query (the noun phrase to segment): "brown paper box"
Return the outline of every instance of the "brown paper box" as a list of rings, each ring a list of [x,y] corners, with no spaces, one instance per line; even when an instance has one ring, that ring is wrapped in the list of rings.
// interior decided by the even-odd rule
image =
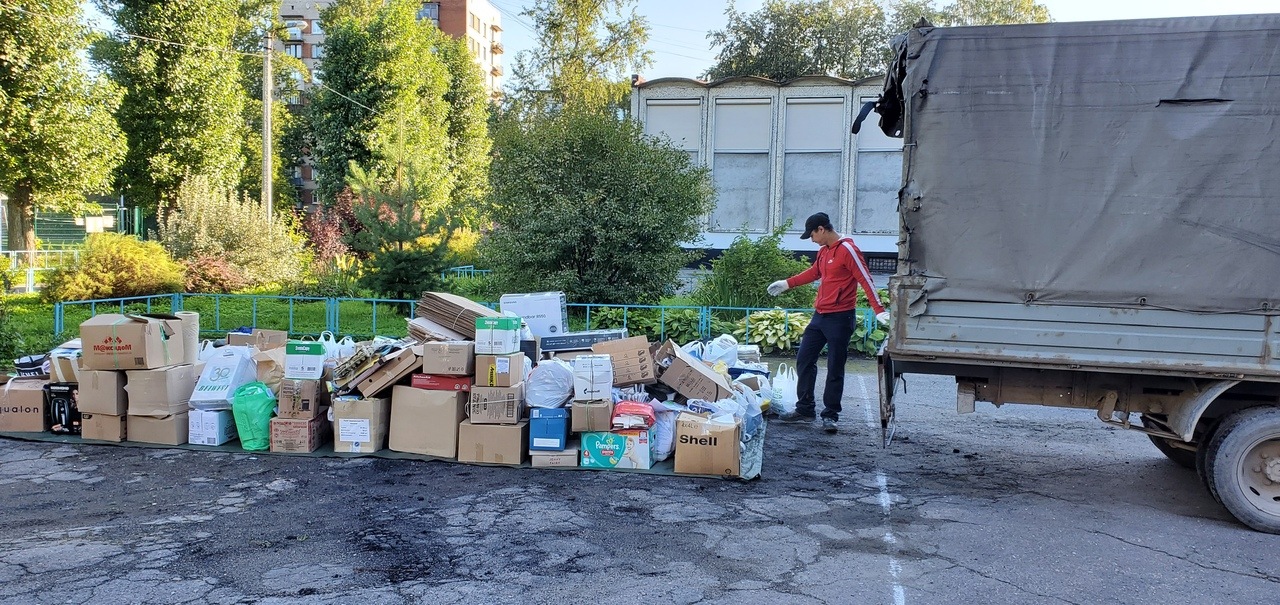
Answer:
[[[468,342],[431,342],[423,345],[421,373],[452,376],[470,376],[474,374],[475,362],[475,343]]]
[[[509,387],[521,383],[524,376],[525,357],[524,352],[504,355],[476,355],[476,377],[475,384],[482,386]]]
[[[161,418],[138,416],[127,416],[127,437],[129,441],[167,445],[179,445],[188,443],[189,431],[189,420],[187,411]]]
[[[535,468],[579,467],[579,449],[576,445],[572,445],[562,451],[530,450],[530,454],[531,466]]]
[[[82,417],[82,438],[87,439],[114,442],[121,442],[126,440],[127,434],[126,423],[127,417],[123,415],[92,414],[84,413]]]
[[[255,329],[249,334],[234,332],[228,334],[227,341],[228,346],[253,346],[262,351],[283,347],[288,342],[288,332],[279,330]]]
[[[471,391],[467,413],[474,424],[517,424],[523,416],[524,398],[524,383],[521,382],[511,387],[488,387],[474,386]]]
[[[127,414],[126,372],[105,370],[82,370],[80,374],[78,409],[84,414],[98,414],[120,416]]]
[[[610,355],[613,368],[613,386],[631,386],[641,384],[652,384],[657,381],[653,359],[649,349],[650,345],[645,337],[638,336],[624,339],[599,342],[592,346],[592,352]]]
[[[182,363],[184,356],[181,320],[173,316],[143,316],[111,314],[103,314],[91,318],[80,324],[82,355],[81,364],[83,369],[106,370],[116,370],[149,369]]]
[[[459,391],[431,391],[400,385],[392,388],[391,413],[388,448],[394,451],[421,454],[455,459],[457,453],[458,427],[464,419],[467,399],[467,393]]]
[[[421,366],[420,354],[422,350],[421,345],[396,351],[384,358],[383,364],[370,375],[356,385],[355,389],[365,397],[378,397],[383,395],[389,388],[410,375],[413,371]]]
[[[737,477],[740,473],[740,457],[741,423],[736,421],[732,424],[711,423],[708,417],[685,412],[678,415],[675,438],[675,473],[682,474],[717,475]]]
[[[330,412],[334,425],[334,452],[372,453],[383,449],[386,443],[391,408],[389,398],[367,398],[358,400],[346,399],[334,400]]]
[[[199,376],[199,372],[194,365],[177,365],[149,370],[131,370],[127,372],[125,391],[127,391],[129,404],[127,413],[131,416],[147,416],[159,418],[185,412]]]
[[[586,432],[607,432],[612,430],[613,402],[602,400],[585,402],[579,401],[573,401],[570,406],[571,432],[577,433]]]
[[[692,357],[672,341],[667,341],[656,354],[658,359],[672,359],[671,364],[662,374],[659,379],[662,383],[672,387],[680,394],[690,399],[713,401],[731,397],[732,393],[729,385],[724,378],[700,361]]]
[[[306,420],[318,416],[323,409],[328,406],[330,400],[328,391],[322,380],[300,379],[284,379],[281,384],[278,402],[277,416],[282,418]]]
[[[43,388],[47,380],[36,378],[19,378],[9,381],[0,395],[0,432],[42,432],[46,430],[46,402]]]
[[[471,462],[516,465],[522,464],[527,455],[528,435],[528,421],[510,425],[488,424],[484,425],[472,424],[468,419],[459,425],[458,446],[458,460],[462,462]]]
[[[280,453],[308,453],[316,450],[325,442],[330,434],[327,418],[320,416],[303,419],[281,418],[272,418],[270,426],[270,451]]]

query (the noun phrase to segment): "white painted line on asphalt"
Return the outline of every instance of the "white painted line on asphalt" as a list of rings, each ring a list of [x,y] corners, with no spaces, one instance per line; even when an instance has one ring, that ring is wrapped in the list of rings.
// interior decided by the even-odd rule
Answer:
[[[882,537],[889,554],[889,570],[891,578],[894,605],[905,605],[905,591],[900,582],[901,564],[897,557],[899,549],[897,540],[889,523],[889,518],[892,512],[892,495],[889,490],[886,474],[881,469],[876,469],[876,479],[879,492],[879,502],[885,517],[885,532]],[[878,401],[872,398],[865,375],[859,374],[857,378],[862,395],[863,406],[867,426],[874,431],[878,431],[880,427],[878,409],[873,411],[871,401]]]

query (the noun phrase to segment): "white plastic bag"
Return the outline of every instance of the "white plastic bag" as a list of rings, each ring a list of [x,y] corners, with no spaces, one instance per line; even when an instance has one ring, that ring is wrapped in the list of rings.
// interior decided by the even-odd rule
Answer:
[[[702,360],[714,364],[718,362],[723,362],[729,367],[733,367],[738,361],[738,343],[733,336],[726,334],[722,334],[709,342],[705,345]]]
[[[772,388],[771,403],[771,409],[780,415],[795,412],[797,401],[798,378],[794,367],[784,363],[779,365],[771,383]]]
[[[349,357],[355,354],[356,344],[351,336],[346,336],[340,341],[336,343],[337,357],[340,359]]]
[[[572,366],[558,358],[540,362],[533,370],[526,381],[526,402],[530,407],[547,408],[556,408],[561,407],[573,396],[574,376]]]
[[[695,358],[701,360],[704,354],[704,344],[700,341],[693,341],[682,346],[681,348]]]
[[[198,361],[206,361],[217,355],[218,351],[211,340],[203,340],[200,345],[200,349],[198,353]]]
[[[340,358],[338,345],[333,332],[325,331],[319,335],[318,341],[323,345],[325,353],[326,360],[335,360]]]
[[[654,457],[656,461],[666,460],[674,452],[676,421],[677,413],[669,410],[662,404],[657,402],[651,402],[655,410],[656,420],[654,427],[654,437],[653,441]]]

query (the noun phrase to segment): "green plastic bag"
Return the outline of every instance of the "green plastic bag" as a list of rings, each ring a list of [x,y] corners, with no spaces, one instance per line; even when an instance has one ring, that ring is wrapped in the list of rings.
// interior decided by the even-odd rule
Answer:
[[[232,410],[242,448],[247,451],[263,451],[268,449],[270,444],[270,423],[276,404],[276,398],[268,386],[261,382],[251,382],[240,387],[233,393]]]

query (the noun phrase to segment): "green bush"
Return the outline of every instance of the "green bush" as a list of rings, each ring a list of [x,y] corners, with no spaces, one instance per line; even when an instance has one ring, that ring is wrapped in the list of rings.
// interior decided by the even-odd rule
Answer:
[[[681,344],[701,339],[701,312],[696,309],[669,309],[664,312],[660,309],[629,309],[624,313],[624,309],[611,307],[596,307],[591,310],[591,329],[627,328],[629,336],[646,336],[651,342],[669,339]]]
[[[714,194],[706,169],[695,165],[686,153],[646,137],[638,124],[603,112],[566,111],[555,115],[535,117],[526,122],[501,121],[496,128],[491,197],[495,227],[482,247],[483,265],[493,269],[501,290],[508,292],[564,291],[570,300],[595,303],[654,304],[677,282],[678,272],[692,257],[680,244],[696,240],[700,232],[700,218],[712,209]]]
[[[193,293],[232,293],[246,288],[250,284],[241,272],[225,258],[205,255],[182,263],[185,273],[185,291]]]
[[[114,233],[95,233],[87,238],[82,252],[77,260],[53,271],[42,294],[47,301],[83,300],[135,296],[177,292],[184,288],[183,270],[158,243],[141,241],[132,236]]]
[[[867,356],[873,356],[877,354],[880,346],[887,337],[887,331],[875,320],[873,311],[860,309],[857,313],[858,323],[850,342],[850,349]]]
[[[796,275],[809,267],[809,263],[801,260],[793,253],[782,249],[780,240],[790,226],[789,222],[777,228],[770,234],[753,241],[745,233],[738,236],[724,253],[712,261],[710,274],[701,280],[692,295],[698,305],[716,307],[756,308],[806,308],[813,306],[816,290],[810,285],[792,289],[777,298],[768,295],[766,286],[775,281]]]
[[[798,346],[804,331],[811,319],[811,315],[805,313],[787,312],[781,309],[753,312],[747,317],[738,321],[733,333],[741,343],[758,345],[763,353],[772,353],[776,351],[789,351]]]

